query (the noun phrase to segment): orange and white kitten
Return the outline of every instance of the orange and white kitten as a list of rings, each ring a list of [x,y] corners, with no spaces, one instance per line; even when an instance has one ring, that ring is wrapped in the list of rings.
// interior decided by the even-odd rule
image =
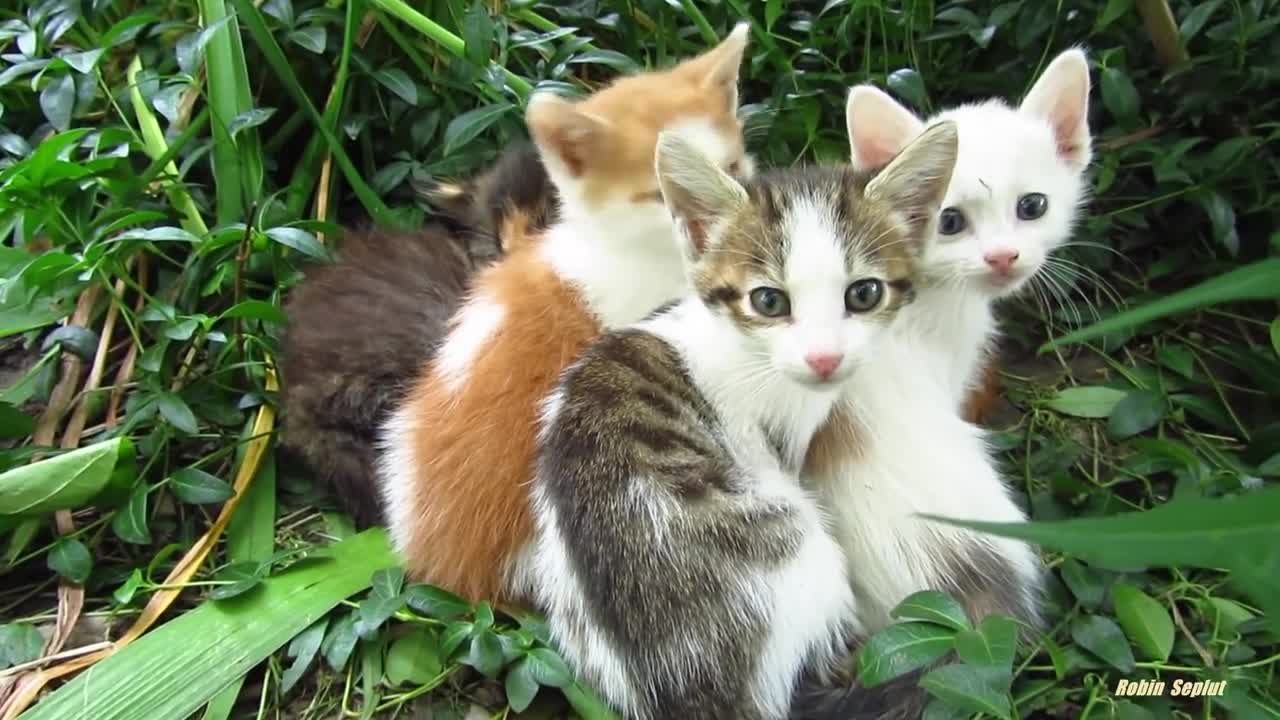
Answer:
[[[545,93],[534,95],[525,114],[530,133],[561,199],[557,222],[536,242],[526,242],[479,275],[437,355],[422,369],[406,400],[383,428],[379,483],[392,539],[410,577],[477,599],[518,602],[529,592],[524,557],[533,542],[533,528],[528,487],[533,471],[539,404],[586,345],[608,328],[634,322],[688,290],[671,221],[662,201],[652,159],[659,132],[677,132],[731,174],[748,175],[752,170],[737,117],[739,67],[748,41],[748,26],[740,23],[719,46],[670,69],[624,77],[578,103]]]

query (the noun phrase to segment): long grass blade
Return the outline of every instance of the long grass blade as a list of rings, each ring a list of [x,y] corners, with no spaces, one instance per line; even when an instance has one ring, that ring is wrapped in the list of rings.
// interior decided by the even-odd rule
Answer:
[[[227,127],[235,117],[253,108],[253,100],[238,27],[229,21],[215,30],[207,45],[206,70],[209,103],[213,114],[213,154],[217,201],[217,223],[222,225],[246,220],[247,202],[261,194],[263,179],[263,158],[257,132],[252,128],[244,129],[233,138]],[[223,0],[200,0],[202,24],[206,27],[217,23],[228,15]]]

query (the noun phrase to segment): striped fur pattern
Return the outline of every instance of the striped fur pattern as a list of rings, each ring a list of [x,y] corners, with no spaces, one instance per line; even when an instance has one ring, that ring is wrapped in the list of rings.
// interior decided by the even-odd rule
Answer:
[[[573,667],[630,718],[759,719],[786,718],[797,678],[805,671],[823,675],[859,629],[846,565],[816,500],[798,480],[810,439],[899,312],[911,302],[915,260],[927,224],[915,221],[936,211],[956,153],[954,129],[943,127],[922,137],[899,164],[872,181],[844,167],[774,171],[740,185],[677,136],[664,136],[658,147],[658,180],[681,237],[693,293],[647,321],[608,333],[588,348],[546,402],[533,491],[538,537],[533,577],[553,635]],[[864,304],[845,291],[873,280],[883,292]],[[801,360],[814,351],[843,356],[834,371]],[[760,300],[760,288],[786,293],[790,311]]]

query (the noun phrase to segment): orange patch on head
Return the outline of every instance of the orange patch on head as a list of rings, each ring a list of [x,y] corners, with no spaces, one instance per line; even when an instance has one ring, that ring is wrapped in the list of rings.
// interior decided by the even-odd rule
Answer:
[[[575,291],[564,283],[530,244],[523,246],[480,275],[477,286],[484,297],[502,303],[506,313],[499,330],[478,350],[461,390],[453,391],[444,377],[429,364],[410,394],[409,408],[416,421],[411,452],[415,473],[411,496],[415,518],[402,553],[406,571],[415,580],[442,586],[474,600],[513,601],[506,576],[517,553],[533,538],[533,523],[527,486],[533,474],[540,403],[554,388],[560,374],[602,330]]]

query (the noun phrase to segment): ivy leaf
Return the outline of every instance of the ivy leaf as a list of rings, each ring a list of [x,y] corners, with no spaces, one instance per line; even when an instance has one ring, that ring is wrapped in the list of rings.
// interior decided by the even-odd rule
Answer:
[[[910,595],[892,611],[891,616],[896,619],[904,621],[916,620],[933,623],[959,631],[969,629],[971,625],[963,608],[957,601],[942,592],[934,591],[922,591]]]
[[[184,502],[192,504],[210,504],[223,502],[234,496],[234,490],[230,484],[204,471],[194,468],[184,468],[172,474],[170,487],[176,496]]]
[[[139,483],[138,487],[134,490],[125,506],[118,510],[113,517],[111,525],[114,533],[122,540],[129,543],[143,545],[150,544],[151,538],[148,527],[147,507],[148,503],[148,486],[144,483]]]
[[[1012,619],[993,615],[983,619],[977,630],[966,630],[957,634],[955,640],[956,651],[961,660],[972,665],[991,668],[999,671],[1005,685],[1012,680],[1012,665],[1016,650],[1018,626]]]
[[[394,686],[400,686],[409,683],[423,685],[440,674],[443,668],[438,639],[434,633],[425,629],[416,629],[397,639],[388,650],[384,667],[384,672],[388,682]]]
[[[858,679],[865,687],[874,687],[929,664],[951,651],[954,645],[955,631],[932,623],[909,622],[892,625],[872,636],[863,646],[858,655],[859,674]]]
[[[188,435],[195,434],[198,430],[198,423],[191,409],[181,397],[174,393],[165,391],[156,395],[157,406],[162,416],[175,428]]]
[[[1148,659],[1162,662],[1167,661],[1172,650],[1174,639],[1174,626],[1169,613],[1163,605],[1133,585],[1119,582],[1112,590],[1116,618],[1126,634]]]
[[[384,68],[377,71],[372,75],[378,82],[410,105],[416,106],[418,102],[418,94],[417,87],[405,71],[398,68]]]
[[[548,648],[535,648],[528,653],[526,660],[533,678],[541,685],[559,688],[565,688],[573,682],[574,677],[568,666],[558,653]]]
[[[482,630],[474,635],[471,640],[470,649],[464,663],[474,668],[486,677],[495,678],[501,670],[504,660],[503,648],[496,634],[490,630]]]
[[[44,639],[36,627],[28,623],[13,623],[0,626],[0,670],[17,665],[29,662],[39,658],[43,651]]]
[[[106,50],[103,48],[96,48],[94,49],[80,52],[68,53],[61,57],[64,61],[80,74],[89,74],[96,65],[98,60]]]
[[[403,569],[397,567],[380,569],[373,574],[371,582],[372,594],[382,598],[390,598],[399,596],[403,587],[404,575]]]
[[[1083,418],[1107,418],[1126,395],[1124,391],[1101,386],[1079,386],[1061,389],[1057,395],[1046,403],[1047,407],[1065,415]]]
[[[47,120],[59,132],[69,129],[76,98],[75,82],[71,74],[67,73],[51,81],[42,91],[39,98],[41,108]]]
[[[1011,718],[1011,706],[1008,696],[1007,683],[1002,683],[999,671],[992,668],[956,663],[935,669],[924,676],[918,684],[931,694],[947,703],[971,712],[982,712],[1007,720]]]
[[[276,242],[291,248],[311,257],[319,259],[325,259],[329,256],[326,248],[310,233],[296,228],[286,227],[277,227],[266,230],[266,235]]]
[[[328,624],[327,616],[314,623],[293,639],[288,647],[288,655],[294,657],[294,661],[281,676],[280,694],[286,694],[296,685],[319,652]]]
[[[337,621],[326,635],[322,650],[323,655],[330,668],[336,672],[340,672],[346,665],[354,649],[359,638],[356,631],[357,613],[351,612],[345,614]]]
[[[1104,104],[1112,115],[1118,119],[1131,119],[1137,115],[1139,107],[1139,96],[1135,86],[1127,74],[1116,68],[1103,68],[1101,75],[1101,91]]]
[[[78,539],[70,538],[63,538],[58,540],[49,552],[47,559],[47,565],[52,571],[78,585],[82,585],[89,576],[93,566],[92,558],[87,548]]]
[[[529,659],[525,658],[516,663],[508,672],[504,681],[504,685],[508,702],[513,710],[519,713],[527,709],[536,696],[539,689],[539,684],[533,677]]]
[[[405,590],[405,596],[410,607],[422,614],[432,618],[448,621],[462,616],[470,612],[471,606],[466,600],[452,593],[437,587],[426,585],[414,585]]]
[[[1125,635],[1117,624],[1108,618],[1095,615],[1078,618],[1071,626],[1071,636],[1076,645],[1088,651],[1122,672],[1132,672],[1135,666],[1135,660]]]
[[[1108,420],[1107,427],[1108,435],[1114,439],[1124,439],[1146,431],[1158,424],[1165,416],[1169,409],[1167,398],[1163,393],[1153,390],[1139,389],[1129,393],[1113,408]]]
[[[1060,567],[1060,573],[1063,581],[1075,596],[1086,609],[1095,609],[1102,603],[1105,593],[1105,587],[1098,572],[1086,566],[1072,558],[1067,558]]]

